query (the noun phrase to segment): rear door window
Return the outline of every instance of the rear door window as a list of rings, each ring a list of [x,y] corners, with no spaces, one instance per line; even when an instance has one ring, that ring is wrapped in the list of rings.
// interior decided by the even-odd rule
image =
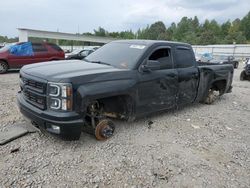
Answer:
[[[195,64],[195,59],[193,53],[191,49],[186,47],[176,47],[176,54],[175,59],[177,68],[184,68],[193,67]]]
[[[32,46],[34,52],[47,52],[48,51],[46,47],[42,44],[37,43],[33,43]]]
[[[57,45],[52,43],[48,44],[55,50],[60,52],[64,51]]]

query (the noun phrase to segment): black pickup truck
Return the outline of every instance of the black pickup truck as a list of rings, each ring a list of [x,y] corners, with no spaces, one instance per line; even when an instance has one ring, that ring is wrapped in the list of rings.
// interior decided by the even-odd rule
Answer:
[[[232,65],[223,65],[199,64],[195,61],[195,57],[192,48],[189,44],[164,41],[134,40],[124,40],[122,41],[115,41],[107,44],[91,54],[84,60],[68,60],[28,65],[23,67],[20,71],[20,90],[17,95],[18,105],[22,114],[32,121],[33,124],[51,133],[59,135],[63,138],[72,140],[79,139],[81,132],[84,131],[94,134],[98,140],[105,140],[113,135],[115,126],[112,119],[117,118],[131,121],[136,118],[144,116],[150,113],[183,106],[191,103],[200,102],[209,104],[213,102],[215,98],[215,93],[221,95],[225,93],[231,92],[234,69]]]

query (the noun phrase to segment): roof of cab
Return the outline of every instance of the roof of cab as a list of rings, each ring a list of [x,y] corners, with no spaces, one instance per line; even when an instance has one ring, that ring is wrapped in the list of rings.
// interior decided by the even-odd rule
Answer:
[[[132,39],[128,40],[116,40],[111,42],[125,43],[134,44],[143,45],[150,46],[154,44],[162,44],[164,43],[170,45],[168,44],[176,45],[180,45],[191,46],[190,44],[179,42],[172,41],[158,40],[141,40],[135,39]]]

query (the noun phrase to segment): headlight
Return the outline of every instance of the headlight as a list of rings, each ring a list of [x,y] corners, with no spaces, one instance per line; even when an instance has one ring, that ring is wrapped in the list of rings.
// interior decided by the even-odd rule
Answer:
[[[48,99],[47,103],[49,108],[54,110],[71,111],[72,109],[73,102],[73,98],[72,85],[68,83],[48,83],[48,90],[47,88],[48,94]]]
[[[50,84],[49,86],[49,90],[47,91],[49,91],[49,95],[52,96],[56,97],[59,96],[60,92],[60,86],[54,84]]]
[[[57,110],[61,108],[61,100],[56,98],[50,98],[49,103],[49,107],[52,109],[56,109]]]

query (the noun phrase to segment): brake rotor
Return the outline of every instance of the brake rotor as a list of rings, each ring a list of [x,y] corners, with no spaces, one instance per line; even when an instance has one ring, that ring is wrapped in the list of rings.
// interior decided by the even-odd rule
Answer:
[[[105,140],[109,138],[113,135],[115,128],[115,127],[112,121],[107,119],[106,119],[99,121],[99,122],[96,127],[95,130],[95,135],[97,140]]]

